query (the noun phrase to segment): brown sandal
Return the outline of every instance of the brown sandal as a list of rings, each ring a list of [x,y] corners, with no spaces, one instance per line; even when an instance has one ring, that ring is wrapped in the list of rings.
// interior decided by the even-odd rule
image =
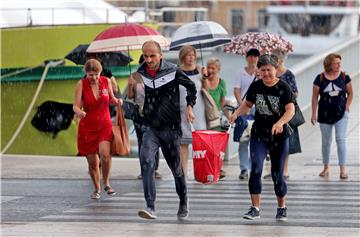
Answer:
[[[329,170],[324,170],[318,175],[321,177],[325,177],[329,176]]]
[[[348,174],[346,173],[341,173],[340,175],[340,179],[348,179]]]

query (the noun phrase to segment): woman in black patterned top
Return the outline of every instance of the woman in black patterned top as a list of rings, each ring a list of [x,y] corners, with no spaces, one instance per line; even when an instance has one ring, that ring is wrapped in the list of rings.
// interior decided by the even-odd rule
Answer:
[[[262,189],[261,177],[263,168],[263,163],[268,152],[271,157],[271,173],[278,204],[276,219],[283,221],[287,219],[287,209],[285,202],[287,191],[287,186],[283,174],[284,164],[285,158],[288,153],[288,138],[289,134],[285,132],[287,127],[286,124],[290,121],[294,114],[294,96],[288,84],[276,77],[276,70],[278,63],[276,55],[261,55],[258,61],[258,65],[261,80],[256,81],[251,84],[248,90],[245,102],[234,112],[230,118],[230,123],[234,123],[237,117],[245,114],[255,105],[256,110],[255,115],[255,119],[251,130],[250,143],[250,149],[251,169],[249,183],[248,185],[252,204],[248,212],[244,214],[243,218],[251,220],[260,218],[260,196]]]

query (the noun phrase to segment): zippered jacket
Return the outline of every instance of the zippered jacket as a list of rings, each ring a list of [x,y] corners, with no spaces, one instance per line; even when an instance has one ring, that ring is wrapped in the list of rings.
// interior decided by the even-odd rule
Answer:
[[[139,68],[137,72],[141,74],[145,87],[145,98],[143,111],[144,117],[144,124],[151,127],[159,130],[168,129],[181,131],[181,124],[179,94],[179,87],[180,85],[185,87],[187,92],[186,101],[187,101],[187,105],[194,106],[196,101],[196,88],[194,82],[189,79],[175,64],[162,60],[159,69],[153,78],[146,72],[146,63],[143,63]]]

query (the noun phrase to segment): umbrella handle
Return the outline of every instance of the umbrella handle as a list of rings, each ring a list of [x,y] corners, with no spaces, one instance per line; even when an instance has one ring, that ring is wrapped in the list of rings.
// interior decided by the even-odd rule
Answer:
[[[129,69],[129,75],[131,75],[132,71],[131,73],[131,68],[130,61],[128,65]],[[130,56],[129,44],[127,47],[128,51],[128,55]]]
[[[199,42],[200,48],[200,53],[202,66],[204,66],[203,60],[203,56],[202,51],[201,42]]]

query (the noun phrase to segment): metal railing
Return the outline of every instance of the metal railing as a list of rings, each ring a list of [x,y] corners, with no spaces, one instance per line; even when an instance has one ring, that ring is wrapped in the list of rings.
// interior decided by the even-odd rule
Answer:
[[[342,57],[342,71],[344,71],[352,77],[354,77],[360,73],[360,61],[359,57],[360,53],[360,36],[357,36],[333,48],[307,58],[290,68],[290,69],[295,75],[296,80],[299,93],[299,97],[297,99],[302,111],[306,112],[306,121],[309,117],[309,111],[305,111],[310,108],[311,102],[312,88],[313,82],[317,74],[321,73],[323,70],[323,61],[325,57],[329,54],[334,52],[339,53]],[[229,130],[231,131],[226,153],[225,160],[230,160],[230,159],[238,157],[238,143],[233,142],[232,139],[233,133],[232,135],[233,130]],[[306,138],[306,133],[302,135]]]
[[[15,27],[39,25],[62,25],[85,24],[115,23],[125,22],[127,16],[126,13],[120,11],[116,8],[89,8],[77,7],[67,8],[20,8],[16,9],[8,8],[2,8],[2,16],[3,20],[0,24],[0,28],[11,27]]]
[[[164,7],[157,9],[153,9],[141,7],[133,7],[95,8],[75,7],[69,8],[61,7],[59,8],[19,8],[15,9],[11,8],[2,8],[2,16],[3,20],[0,24],[0,28],[13,27],[18,27],[40,25],[61,25],[88,24],[121,23],[127,21],[127,20],[140,22],[145,21],[157,22],[162,27],[173,27],[173,25],[179,26],[179,25],[196,20],[207,20],[207,8],[196,7],[194,8],[170,7]],[[139,11],[143,11],[146,17],[135,17],[132,20],[132,14]],[[166,19],[165,15],[172,19]]]

